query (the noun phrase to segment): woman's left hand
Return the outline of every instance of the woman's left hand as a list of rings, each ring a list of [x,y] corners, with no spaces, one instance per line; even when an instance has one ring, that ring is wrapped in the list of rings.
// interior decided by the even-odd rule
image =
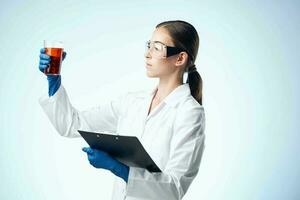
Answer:
[[[113,158],[108,154],[106,152],[88,147],[83,147],[82,150],[87,153],[88,159],[91,165],[95,167],[96,168],[101,168],[109,170],[113,173],[121,178],[126,182],[128,181],[129,169],[129,167],[120,162]]]

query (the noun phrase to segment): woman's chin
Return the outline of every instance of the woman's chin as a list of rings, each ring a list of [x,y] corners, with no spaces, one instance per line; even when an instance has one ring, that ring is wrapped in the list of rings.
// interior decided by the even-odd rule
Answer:
[[[146,73],[148,77],[153,78],[158,77],[156,75],[151,72],[152,71],[147,70]]]

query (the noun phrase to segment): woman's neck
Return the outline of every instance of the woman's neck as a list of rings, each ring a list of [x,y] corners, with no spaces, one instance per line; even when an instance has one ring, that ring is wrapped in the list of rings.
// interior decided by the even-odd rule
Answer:
[[[157,92],[156,90],[155,96],[154,98],[160,101],[161,101],[173,91],[174,89],[183,84],[183,81],[181,80],[172,81],[161,79],[159,79],[159,83],[157,87]]]

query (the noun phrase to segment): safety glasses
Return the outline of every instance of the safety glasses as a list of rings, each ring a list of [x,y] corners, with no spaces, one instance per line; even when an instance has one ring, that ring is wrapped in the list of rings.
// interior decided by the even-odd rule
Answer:
[[[174,47],[168,46],[159,41],[154,41],[148,40],[145,45],[145,53],[146,55],[149,49],[150,51],[152,56],[156,58],[164,58],[174,55],[186,50],[176,47]]]

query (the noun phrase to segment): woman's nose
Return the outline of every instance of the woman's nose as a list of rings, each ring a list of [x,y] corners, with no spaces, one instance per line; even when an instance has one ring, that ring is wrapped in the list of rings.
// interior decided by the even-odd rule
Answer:
[[[144,54],[145,57],[147,58],[151,58],[150,49],[146,50],[146,52]]]

